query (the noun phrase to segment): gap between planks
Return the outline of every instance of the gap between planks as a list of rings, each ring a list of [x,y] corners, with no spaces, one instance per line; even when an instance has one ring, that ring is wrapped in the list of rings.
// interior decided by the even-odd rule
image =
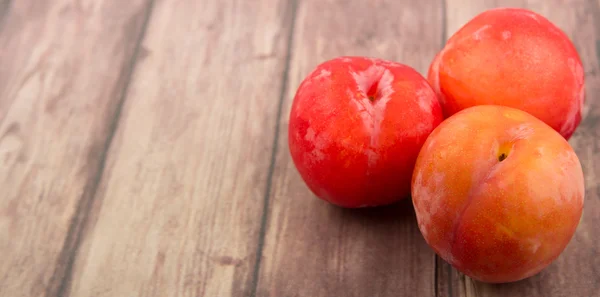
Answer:
[[[282,82],[277,105],[276,120],[268,171],[264,194],[261,221],[259,229],[259,236],[257,244],[255,265],[252,271],[251,288],[250,297],[256,297],[263,250],[266,233],[266,227],[268,219],[269,197],[270,197],[278,147],[281,118],[283,115],[283,107],[289,84],[289,76],[295,28],[298,4],[298,0],[289,0],[290,11],[290,28],[288,33],[288,37],[286,41],[286,52],[284,68],[282,74]],[[283,21],[285,22],[285,17]]]
[[[120,121],[122,108],[127,98],[128,89],[132,79],[141,49],[141,45],[145,36],[154,5],[155,0],[148,0],[145,10],[140,31],[136,40],[134,50],[129,63],[124,69],[124,83],[119,96],[112,119],[109,124],[107,137],[101,150],[96,154],[100,161],[96,173],[85,186],[84,190],[77,204],[76,209],[68,229],[66,237],[48,286],[45,296],[50,297],[57,296],[64,297],[69,295],[69,289],[72,278],[72,271],[87,224],[89,215],[91,211],[93,203],[96,197],[98,187],[103,177],[105,167],[108,154]]]

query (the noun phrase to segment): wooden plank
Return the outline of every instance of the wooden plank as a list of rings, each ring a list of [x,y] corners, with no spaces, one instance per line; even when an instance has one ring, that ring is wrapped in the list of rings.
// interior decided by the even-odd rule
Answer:
[[[586,73],[586,101],[583,121],[570,142],[576,151],[584,169],[586,188],[585,202],[582,220],[571,242],[557,260],[539,274],[526,280],[508,284],[492,285],[476,282],[458,272],[442,260],[438,260],[438,296],[478,296],[482,297],[495,296],[554,296],[558,297],[577,296],[600,296],[600,250],[596,242],[600,235],[597,227],[600,223],[600,167],[600,132],[599,128],[600,110],[600,58],[598,34],[600,33],[600,8],[597,1],[577,0],[569,1],[566,7],[564,1],[534,1],[517,0],[502,5],[531,9],[545,16],[566,32],[576,45],[582,59]],[[497,1],[463,0],[447,0],[448,37],[452,34],[471,18],[484,10],[496,7]]]
[[[75,265],[70,296],[240,296],[248,296],[253,286],[252,279],[265,191],[277,116],[277,106],[281,91],[292,9],[285,0],[240,1],[228,0],[182,0],[156,2],[143,46],[145,56],[136,69],[113,147],[110,152],[97,203],[93,208],[91,221]]]
[[[302,79],[321,62],[341,55],[362,55],[399,61],[414,67],[424,75],[432,58],[441,47],[442,35],[442,12],[438,1],[332,1],[306,0],[299,3],[293,46],[289,87],[286,94],[279,135],[278,148],[260,269],[257,296],[434,296],[434,254],[426,245],[418,230],[410,199],[394,206],[374,209],[347,210],[332,206],[314,197],[302,181],[290,158],[287,143],[287,126],[289,110],[294,94]]]
[[[130,74],[132,60],[146,16],[147,1],[91,0],[72,1],[62,0],[48,1],[20,0],[16,1],[0,1],[0,252],[0,296],[53,296],[59,293],[62,281],[69,272],[69,261],[77,246],[81,229],[85,221],[87,206],[91,203],[114,119]]]

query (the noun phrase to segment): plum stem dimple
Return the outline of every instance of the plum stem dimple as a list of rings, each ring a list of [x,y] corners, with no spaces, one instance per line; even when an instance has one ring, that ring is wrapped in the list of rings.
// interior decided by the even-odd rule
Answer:
[[[503,143],[498,149],[497,156],[498,161],[501,162],[505,160],[508,156],[512,148],[513,144],[514,143],[508,142],[507,143]]]
[[[379,79],[378,79],[371,85],[366,94],[370,101],[373,102],[377,99],[378,87],[379,83]]]
[[[501,153],[498,158],[499,161],[501,162],[506,159],[507,155],[505,153]]]

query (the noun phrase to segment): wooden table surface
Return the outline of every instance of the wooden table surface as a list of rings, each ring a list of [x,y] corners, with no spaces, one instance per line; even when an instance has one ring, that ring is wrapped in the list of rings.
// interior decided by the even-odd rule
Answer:
[[[600,2],[596,0],[366,0],[51,0],[0,0],[0,297],[41,296],[283,296],[529,296],[600,296],[600,78]],[[583,217],[572,241],[559,258],[539,275],[512,284],[488,285],[470,280],[436,257],[418,231],[410,200],[382,209],[344,210],[315,199],[301,180],[289,156],[287,144],[287,117],[292,97],[301,80],[321,61],[342,55],[364,55],[404,62],[424,74],[431,60],[449,36],[474,15],[499,5],[525,7],[539,12],[561,27],[573,40],[585,65],[587,98],[583,122],[570,142],[581,160],[586,178],[586,197]]]

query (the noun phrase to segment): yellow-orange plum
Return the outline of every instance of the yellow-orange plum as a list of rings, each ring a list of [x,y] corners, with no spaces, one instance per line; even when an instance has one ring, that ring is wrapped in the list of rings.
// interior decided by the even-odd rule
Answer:
[[[441,123],[426,140],[419,154],[412,179],[412,195],[419,228],[426,241],[440,257],[468,276],[480,281],[493,283],[517,281],[538,273],[559,256],[573,236],[581,216],[584,200],[584,179],[579,159],[567,141],[557,132],[539,119],[519,109],[495,105],[480,105],[462,110]]]

